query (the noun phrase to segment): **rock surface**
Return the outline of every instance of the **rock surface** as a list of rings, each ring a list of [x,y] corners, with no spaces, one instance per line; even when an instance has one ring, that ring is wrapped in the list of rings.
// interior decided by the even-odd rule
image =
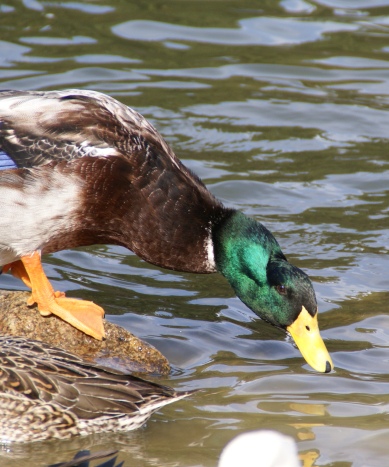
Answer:
[[[87,360],[129,372],[142,372],[164,374],[170,373],[170,366],[168,360],[154,347],[138,338],[125,329],[106,321],[104,323],[106,337],[105,341],[98,341],[76,329],[56,316],[42,317],[36,307],[29,307],[25,304],[29,296],[29,292],[20,292],[0,291],[0,333],[9,335],[21,336],[42,341],[71,352]]]

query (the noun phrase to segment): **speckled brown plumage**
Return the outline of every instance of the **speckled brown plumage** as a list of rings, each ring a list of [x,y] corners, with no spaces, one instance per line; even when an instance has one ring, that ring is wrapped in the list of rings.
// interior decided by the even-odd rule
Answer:
[[[104,431],[126,431],[138,428],[157,410],[163,406],[187,396],[189,392],[176,392],[172,388],[143,380],[124,373],[88,363],[72,354],[38,341],[18,337],[0,336],[0,442],[24,442],[55,438],[65,438]]]

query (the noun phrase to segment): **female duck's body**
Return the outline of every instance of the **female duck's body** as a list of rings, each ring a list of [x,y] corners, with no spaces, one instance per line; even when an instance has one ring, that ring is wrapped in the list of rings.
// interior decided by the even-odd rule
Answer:
[[[0,336],[0,439],[1,443],[38,441],[52,438],[63,439],[74,436],[111,431],[127,431],[136,429],[143,425],[155,411],[168,404],[187,396],[191,392],[176,392],[172,388],[143,380],[137,377],[86,362],[74,355],[43,343],[19,337]]]
[[[240,298],[262,318],[289,331],[309,363],[320,371],[330,371],[332,363],[318,332],[316,299],[311,283],[306,275],[287,261],[273,235],[262,225],[235,210],[224,208],[205,187],[203,183],[180,162],[160,135],[141,115],[107,96],[96,92],[71,90],[56,92],[23,92],[11,91],[0,93],[0,145],[4,170],[0,172],[0,194],[2,214],[0,221],[0,264],[22,279],[32,288],[32,300],[43,314],[55,313],[96,338],[102,338],[101,317],[104,311],[93,303],[73,300],[51,289],[40,265],[40,255],[72,247],[101,243],[122,244],[147,261],[162,267],[188,272],[207,273],[219,271],[227,278]]]

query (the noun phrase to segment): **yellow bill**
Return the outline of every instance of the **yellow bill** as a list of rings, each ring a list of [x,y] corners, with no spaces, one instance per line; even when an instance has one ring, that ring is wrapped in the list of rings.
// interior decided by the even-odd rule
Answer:
[[[332,360],[320,335],[318,324],[317,313],[313,318],[304,306],[296,320],[286,328],[291,335],[304,358],[309,365],[316,370],[320,372],[330,372],[333,368]]]

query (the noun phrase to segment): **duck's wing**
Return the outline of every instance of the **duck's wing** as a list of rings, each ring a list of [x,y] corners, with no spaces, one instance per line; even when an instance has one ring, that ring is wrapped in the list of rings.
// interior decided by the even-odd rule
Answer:
[[[0,169],[30,167],[41,165],[53,160],[70,160],[87,156],[111,157],[119,155],[128,158],[134,153],[144,152],[148,146],[152,145],[179,167],[179,162],[168,145],[150,123],[137,112],[106,95],[94,91],[69,90],[48,92],[28,91],[0,91]]]
[[[143,380],[137,377],[86,362],[72,354],[41,342],[19,337],[10,337],[0,336],[0,393],[39,403],[49,403],[54,404],[69,412],[79,419],[90,420],[102,417],[119,417],[133,414],[149,412],[150,414],[162,406],[186,396],[190,393],[178,393],[171,388]]]

